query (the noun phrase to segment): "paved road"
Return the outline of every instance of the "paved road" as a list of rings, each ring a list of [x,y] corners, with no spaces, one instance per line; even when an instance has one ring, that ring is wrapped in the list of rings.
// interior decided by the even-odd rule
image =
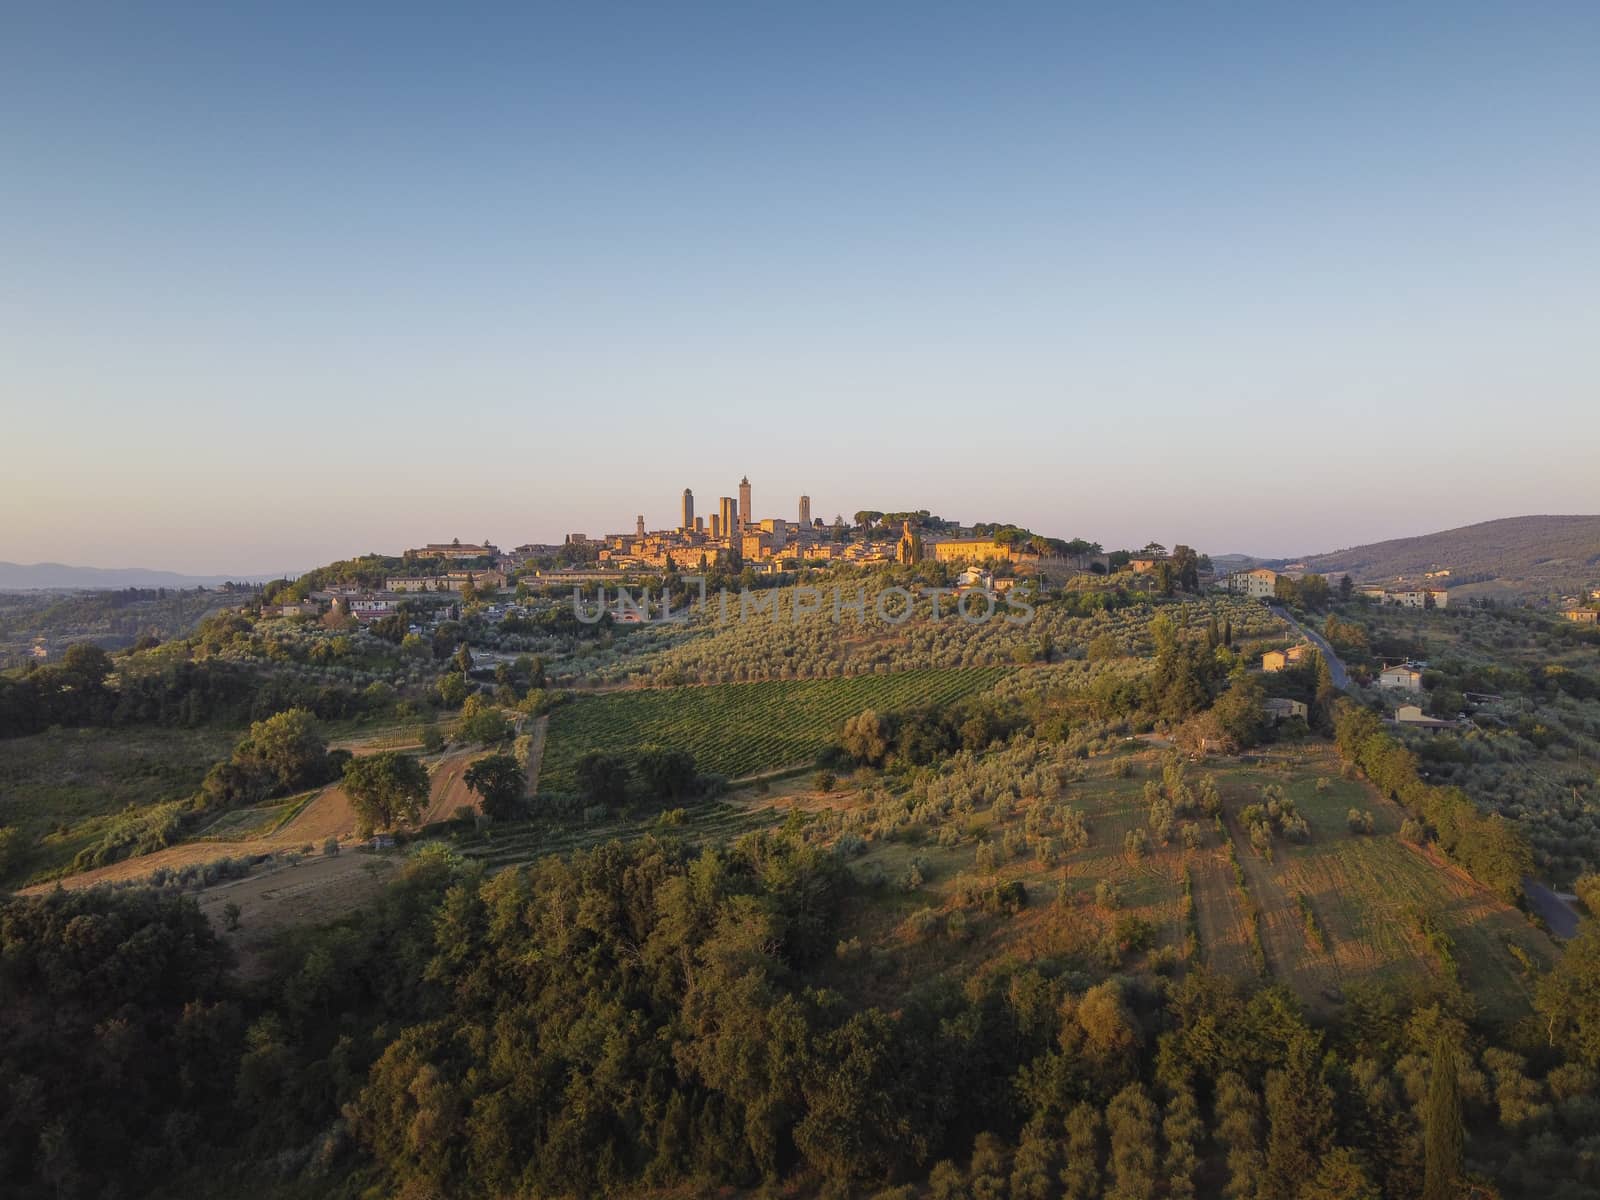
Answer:
[[[1298,631],[1316,646],[1328,664],[1334,685],[1341,690],[1347,688],[1350,682],[1347,670],[1330,645],[1322,635],[1303,626],[1284,609],[1277,606],[1269,606],[1273,614]]]
[[[1524,878],[1524,889],[1530,905],[1546,922],[1552,934],[1563,939],[1570,939],[1576,935],[1579,922],[1578,914],[1564,897],[1536,880]]]

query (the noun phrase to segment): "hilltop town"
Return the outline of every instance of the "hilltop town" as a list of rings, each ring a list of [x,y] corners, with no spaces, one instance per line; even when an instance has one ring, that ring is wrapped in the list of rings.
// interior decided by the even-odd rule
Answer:
[[[428,543],[405,550],[394,559],[359,560],[358,580],[316,577],[316,586],[285,580],[267,587],[263,612],[268,616],[348,617],[366,625],[405,611],[447,621],[458,617],[460,597],[491,601],[491,616],[520,616],[514,599],[678,575],[737,577],[744,586],[771,586],[839,566],[933,565],[949,569],[960,586],[1004,590],[1019,582],[1038,588],[1118,586],[1119,577],[1139,577],[1140,585],[1163,595],[1212,589],[1267,602],[1294,600],[1303,579],[1326,580],[1302,563],[1218,571],[1210,556],[1180,544],[1170,550],[1154,540],[1137,549],[1105,550],[1097,541],[1055,538],[1002,522],[963,524],[921,510],[894,512],[863,510],[827,521],[812,514],[809,495],[798,496],[794,518],[756,515],[753,486],[747,475],[708,517],[697,512],[693,490],[684,488],[676,527],[651,530],[641,513],[630,532],[567,534],[560,543],[524,543],[506,551],[488,541]],[[1339,576],[1327,584],[1377,603],[1411,609],[1444,609],[1451,603],[1451,569],[1442,567],[1381,583]],[[1600,617],[1599,585],[1585,597],[1566,596],[1559,611],[1565,620],[1590,624]],[[647,620],[648,608],[620,607],[613,614],[618,620]],[[1470,605],[1488,602],[1473,594]]]

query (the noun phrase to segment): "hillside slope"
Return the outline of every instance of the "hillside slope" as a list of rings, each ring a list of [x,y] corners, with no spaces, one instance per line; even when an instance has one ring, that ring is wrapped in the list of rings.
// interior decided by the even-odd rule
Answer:
[[[1493,582],[1524,594],[1579,592],[1600,585],[1600,515],[1539,515],[1501,519],[1414,537],[1397,539],[1305,557],[1307,568],[1324,573],[1349,573],[1358,580],[1419,579],[1425,572],[1448,569],[1451,575],[1444,581],[1451,587]]]

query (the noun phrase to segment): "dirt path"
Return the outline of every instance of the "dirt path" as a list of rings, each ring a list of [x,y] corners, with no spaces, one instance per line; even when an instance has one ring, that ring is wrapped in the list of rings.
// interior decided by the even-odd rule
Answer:
[[[453,819],[459,807],[478,808],[478,797],[466,785],[463,777],[466,769],[482,752],[474,750],[455,753],[446,757],[436,764],[431,773],[429,802],[421,818],[421,825]]]
[[[531,735],[532,739],[528,756],[526,769],[527,775],[527,795],[537,796],[541,764],[546,742],[549,720],[548,714],[543,714],[536,719]]]
[[[319,856],[330,837],[348,848],[356,839],[357,818],[351,800],[340,784],[330,784],[313,797],[282,827],[267,834],[235,840],[192,841],[69,876],[57,882],[68,890],[144,878],[160,868],[179,869],[228,857],[274,854],[311,848],[311,853]],[[476,808],[477,796],[466,788],[462,775],[478,751],[464,751],[447,756],[436,764],[430,775],[430,794],[421,824],[451,819],[462,804]],[[26,893],[44,892],[58,885],[56,881],[26,889]]]
[[[23,889],[19,894],[26,895],[48,892],[59,886],[68,890],[75,890],[100,884],[142,879],[160,868],[180,869],[230,856],[236,857],[276,852],[284,847],[256,839],[237,842],[191,842],[71,875]]]
[[[334,784],[325,788],[281,828],[257,840],[287,848],[312,844],[319,849],[327,837],[339,837],[353,832],[356,819],[352,802],[340,784]]]

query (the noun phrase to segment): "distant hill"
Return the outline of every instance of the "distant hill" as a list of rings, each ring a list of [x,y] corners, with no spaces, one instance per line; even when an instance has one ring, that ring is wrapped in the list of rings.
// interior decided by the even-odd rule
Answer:
[[[187,588],[215,586],[230,580],[237,582],[256,582],[274,578],[275,573],[225,576],[198,576],[140,568],[104,568],[72,566],[56,563],[19,564],[0,561],[0,589],[9,591],[32,590],[152,588]]]
[[[1211,555],[1213,570],[1220,575],[1225,575],[1238,571],[1243,571],[1251,569],[1265,562],[1279,560],[1267,560],[1244,554],[1233,553],[1227,554]]]
[[[1392,540],[1305,557],[1308,570],[1336,574],[1348,573],[1358,581],[1420,580],[1427,572],[1448,570],[1451,574],[1437,581],[1453,589],[1510,590],[1522,595],[1587,593],[1589,588],[1600,587],[1600,515],[1537,515],[1495,520],[1420,536]]]

